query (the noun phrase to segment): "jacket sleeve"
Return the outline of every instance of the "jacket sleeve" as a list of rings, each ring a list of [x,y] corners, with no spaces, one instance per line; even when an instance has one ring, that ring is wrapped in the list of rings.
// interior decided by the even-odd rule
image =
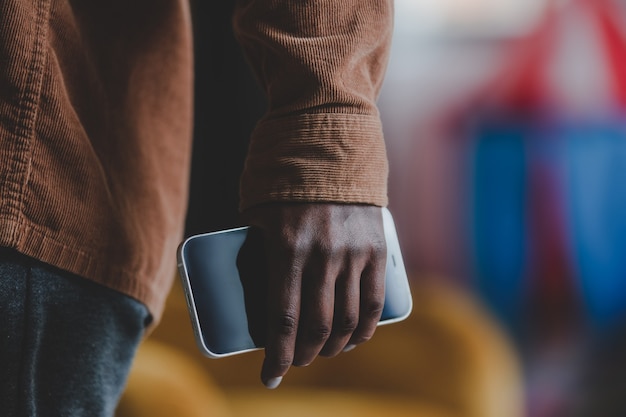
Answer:
[[[383,206],[387,204],[387,159],[379,114],[375,103],[382,83],[389,53],[393,18],[393,0],[239,0],[234,15],[234,31],[268,99],[268,111],[253,131],[241,183],[241,210],[268,201],[305,201],[373,204]]]

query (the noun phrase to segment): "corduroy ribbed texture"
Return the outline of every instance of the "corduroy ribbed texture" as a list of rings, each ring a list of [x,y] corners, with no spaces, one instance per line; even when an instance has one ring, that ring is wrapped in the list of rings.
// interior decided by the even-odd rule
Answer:
[[[241,184],[241,209],[269,201],[319,201],[387,205],[387,166],[384,141],[376,101],[384,76],[392,33],[393,5],[392,0],[313,0],[291,1],[277,0],[257,1],[241,0],[235,14],[235,32],[269,100],[269,110],[253,133]]]
[[[260,203],[274,201],[320,201],[368,203],[383,206],[387,203],[386,187],[387,163],[380,123],[376,117],[357,114],[330,114],[322,113],[290,117],[277,120],[267,120],[259,124],[253,133],[245,169],[242,178],[242,207],[246,208]]]
[[[181,239],[187,196],[187,181],[191,148],[192,102],[192,68],[190,18],[185,1],[151,1],[96,0],[88,2],[72,2],[65,0],[0,0],[0,246],[11,247],[25,254],[132,296],[146,304],[157,320],[174,276],[176,247]]]
[[[147,304],[157,322],[175,273],[175,249],[182,235],[186,204],[192,128],[192,89],[191,22],[185,0],[94,0],[82,3],[65,0],[0,0],[0,244],[127,294]],[[275,200],[356,202],[383,205],[386,201],[386,164],[382,134],[375,101],[383,76],[391,32],[391,0],[329,1],[246,0],[238,3],[235,19],[236,31],[269,98],[269,112],[254,133],[242,186],[243,207]]]

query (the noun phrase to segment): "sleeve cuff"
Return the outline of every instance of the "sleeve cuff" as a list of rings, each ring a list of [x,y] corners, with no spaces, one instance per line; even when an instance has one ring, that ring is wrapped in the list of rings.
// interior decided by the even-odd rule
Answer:
[[[241,211],[261,203],[281,201],[298,202],[323,202],[371,204],[381,206],[387,205],[387,186],[388,166],[381,124],[378,116],[359,114],[324,113],[300,115],[284,118],[260,121],[253,133],[241,181]]]

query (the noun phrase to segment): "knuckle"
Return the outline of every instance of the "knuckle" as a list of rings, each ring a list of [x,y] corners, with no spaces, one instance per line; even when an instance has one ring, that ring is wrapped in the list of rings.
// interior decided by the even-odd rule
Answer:
[[[339,333],[343,335],[352,334],[358,326],[358,317],[351,315],[346,315],[339,320],[334,329]]]
[[[281,357],[276,361],[276,365],[278,369],[284,370],[289,369],[291,366],[293,361],[290,359]]]
[[[379,260],[386,259],[387,249],[385,238],[375,237],[371,239],[361,241],[353,240],[348,243],[345,250],[352,257],[356,259],[360,259],[365,257],[369,257],[373,259]]]
[[[384,306],[384,301],[377,298],[375,299],[370,299],[365,302],[363,306],[363,317],[370,319],[376,319],[381,316]]]
[[[296,241],[286,241],[282,242],[282,251],[286,257],[286,258],[291,259],[298,259],[306,255],[307,250],[305,245],[303,242],[295,240]]]
[[[277,235],[276,245],[279,249],[282,255],[288,258],[298,258],[306,254],[308,247],[307,241],[303,237],[293,233],[290,231],[283,231],[278,237]]]
[[[387,247],[386,242],[383,237],[380,239],[376,239],[372,244],[372,249],[371,249],[374,256],[378,258],[386,258],[387,252]]]
[[[284,313],[279,315],[276,319],[275,324],[277,331],[280,335],[287,336],[292,336],[296,334],[298,325],[298,319],[293,315],[288,313]]]
[[[300,258],[306,255],[309,251],[309,246],[307,242],[300,239],[298,240],[292,241],[290,244],[290,254],[295,258]]]
[[[356,242],[350,242],[347,247],[346,252],[351,256],[349,257],[357,259],[360,258],[367,254],[367,250],[365,246],[361,245]]]
[[[291,367],[292,363],[292,361],[289,357],[280,357],[272,358],[270,362],[270,367],[275,370],[281,373],[287,370]]]
[[[344,250],[342,244],[338,243],[336,239],[329,239],[329,240],[317,242],[314,249],[316,254],[320,257],[324,259],[328,259],[332,260],[340,257]]]
[[[313,342],[320,343],[326,341],[330,336],[332,330],[330,326],[325,323],[319,323],[311,328],[308,332],[308,339]]]

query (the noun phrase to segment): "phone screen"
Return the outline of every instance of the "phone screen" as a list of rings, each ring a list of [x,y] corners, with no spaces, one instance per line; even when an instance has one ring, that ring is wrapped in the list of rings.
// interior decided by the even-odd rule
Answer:
[[[247,227],[229,231],[197,236],[187,241],[183,253],[189,287],[186,293],[189,306],[195,310],[199,334],[202,343],[207,350],[217,355],[224,355],[233,352],[250,350],[258,347],[252,339],[249,329],[243,287],[237,267],[237,256],[247,236]]]

